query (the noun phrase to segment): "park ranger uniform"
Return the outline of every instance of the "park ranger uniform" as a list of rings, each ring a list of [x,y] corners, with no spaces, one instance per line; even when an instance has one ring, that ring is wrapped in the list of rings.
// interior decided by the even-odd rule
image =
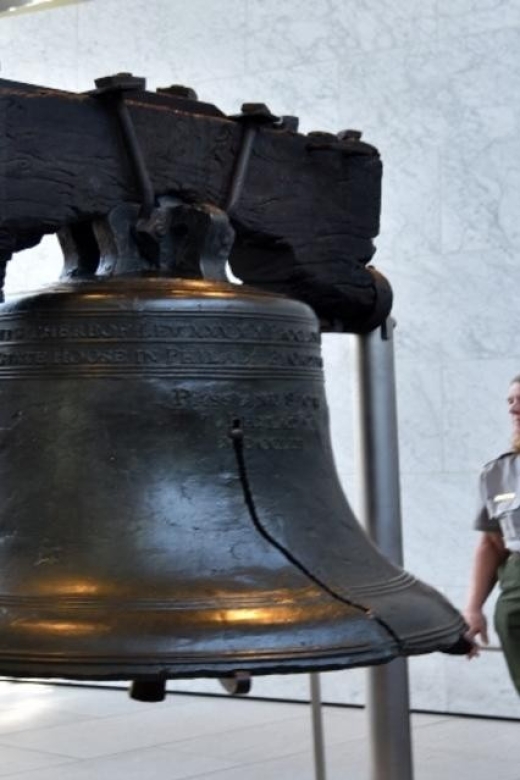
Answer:
[[[501,533],[509,555],[505,563],[501,565],[498,572],[500,592],[495,611],[495,627],[499,636],[511,676],[517,690],[520,694],[520,454],[513,452],[507,452],[484,466],[480,476],[480,504],[475,526],[478,531]]]

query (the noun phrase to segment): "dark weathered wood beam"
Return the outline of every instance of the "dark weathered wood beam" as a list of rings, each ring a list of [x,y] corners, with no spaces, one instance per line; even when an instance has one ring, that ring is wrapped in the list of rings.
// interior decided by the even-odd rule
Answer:
[[[351,330],[373,327],[373,314],[378,320],[390,310],[390,286],[365,268],[373,253],[372,241],[379,229],[381,166],[377,151],[354,136],[339,140],[328,134],[308,135],[277,129],[267,123],[258,128],[242,190],[229,215],[238,235],[232,257],[233,270],[246,281],[306,299],[321,316],[343,320]],[[5,253],[35,244],[41,235],[58,231],[61,227],[106,215],[116,204],[140,200],[136,177],[111,102],[89,94],[77,94],[0,80],[0,252]],[[174,194],[190,201],[207,202],[225,208],[244,126],[208,104],[145,91],[127,93],[126,102],[156,195]]]

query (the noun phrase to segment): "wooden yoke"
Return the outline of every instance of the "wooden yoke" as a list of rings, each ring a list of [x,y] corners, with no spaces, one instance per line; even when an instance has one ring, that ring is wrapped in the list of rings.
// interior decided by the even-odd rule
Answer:
[[[198,101],[192,91],[175,88],[153,92],[133,88],[125,91],[123,98],[155,197],[172,196],[187,204],[207,204],[227,211],[235,236],[229,262],[234,273],[246,283],[305,300],[328,326],[359,333],[374,329],[386,319],[391,307],[391,289],[385,278],[368,266],[374,252],[373,240],[379,229],[382,166],[377,149],[361,141],[359,132],[299,134],[293,117],[273,117],[265,106],[246,104],[240,117],[226,117],[216,106]],[[77,94],[0,79],[0,258],[5,264],[14,252],[37,244],[44,234],[85,225],[105,217],[123,205],[140,204],[141,198],[135,168],[113,107],[100,93]],[[248,141],[247,158],[238,175],[237,167]]]

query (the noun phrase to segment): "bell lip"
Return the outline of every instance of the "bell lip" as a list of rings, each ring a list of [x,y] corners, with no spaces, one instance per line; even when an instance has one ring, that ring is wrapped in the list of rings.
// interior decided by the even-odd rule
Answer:
[[[266,654],[263,658],[253,654],[248,657],[244,654],[219,659],[208,657],[195,658],[169,657],[113,659],[89,656],[75,659],[32,654],[25,659],[20,655],[0,659],[0,676],[21,679],[108,680],[148,679],[153,676],[168,679],[218,678],[240,672],[258,676],[331,671],[377,665],[387,663],[402,655],[396,645],[390,642],[377,648],[369,646],[359,650],[347,648],[314,655],[310,651],[287,658],[283,652]]]
[[[423,647],[403,647],[389,640],[386,644],[375,647],[368,645],[358,648],[346,647],[317,652],[309,649],[300,653],[294,652],[289,659],[283,652],[270,652],[263,655],[242,653],[231,654],[227,657],[213,658],[203,654],[198,657],[178,656],[113,658],[89,656],[71,658],[55,655],[31,653],[0,656],[0,676],[17,679],[54,679],[84,681],[109,681],[159,678],[166,680],[205,678],[216,679],[242,672],[255,676],[324,672],[382,665],[401,657],[409,657],[437,652],[461,654],[467,650],[461,634],[446,633],[443,638],[437,636],[437,642]]]
[[[265,675],[328,671],[376,665],[401,657],[422,655],[437,652],[462,654],[464,647],[463,642],[465,626],[456,620],[429,631],[420,631],[416,637],[396,637],[375,619],[366,615],[359,620],[369,622],[376,634],[368,632],[361,638],[350,634],[344,642],[340,637],[327,636],[322,627],[309,627],[308,642],[299,646],[296,637],[292,642],[282,641],[277,647],[251,637],[251,649],[234,647],[232,636],[223,648],[199,647],[175,647],[151,650],[144,648],[131,650],[123,637],[108,654],[94,647],[60,649],[54,648],[16,647],[16,640],[11,647],[0,650],[0,676],[23,678],[57,678],[83,680],[133,679],[158,676],[170,679],[220,677],[242,671],[255,675]]]

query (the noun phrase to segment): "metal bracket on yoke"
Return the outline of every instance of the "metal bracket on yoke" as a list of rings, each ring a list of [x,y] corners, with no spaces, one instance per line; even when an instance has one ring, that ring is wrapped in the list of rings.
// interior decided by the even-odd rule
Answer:
[[[132,217],[132,239],[136,244],[139,256],[147,262],[150,268],[163,275],[206,279],[214,281],[227,281],[226,267],[235,235],[225,211],[209,203],[187,203],[174,196],[156,197],[153,185],[125,98],[127,94],[144,90],[146,80],[127,73],[97,79],[93,95],[108,102],[115,110],[128,154],[139,187],[140,203],[137,213],[130,203],[116,208],[96,227],[100,240],[100,272],[106,275],[136,271],[136,252],[130,247],[124,221]],[[249,142],[242,148],[229,196],[234,203],[241,189],[244,171],[250,151]],[[126,251],[125,257],[120,254],[123,247]],[[128,268],[127,255],[131,263]]]
[[[229,213],[233,208],[240,197],[245,180],[257,132],[260,127],[268,126],[274,129],[296,131],[298,127],[298,118],[293,116],[274,116],[264,103],[245,103],[241,106],[243,113],[229,116],[228,118],[240,123],[243,129],[238,153],[232,175],[227,196],[223,205],[224,210]]]

